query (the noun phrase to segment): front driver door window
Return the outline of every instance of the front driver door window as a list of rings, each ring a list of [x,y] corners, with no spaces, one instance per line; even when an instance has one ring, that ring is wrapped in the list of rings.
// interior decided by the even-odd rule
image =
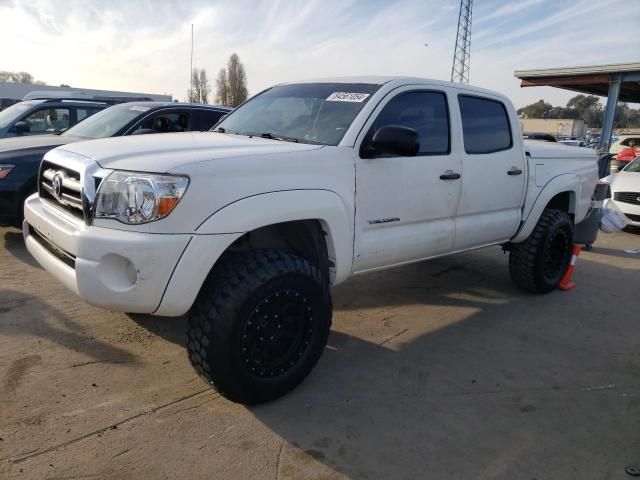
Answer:
[[[143,120],[136,128],[137,129],[151,130],[154,133],[185,132],[190,130],[190,112],[187,110],[173,110],[171,111],[163,111],[157,112]]]
[[[50,134],[62,132],[69,128],[70,124],[70,112],[68,108],[43,108],[33,112],[21,120],[27,122],[30,128],[29,134]]]

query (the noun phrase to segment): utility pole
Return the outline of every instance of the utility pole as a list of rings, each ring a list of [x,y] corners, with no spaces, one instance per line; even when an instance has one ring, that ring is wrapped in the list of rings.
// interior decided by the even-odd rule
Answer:
[[[471,48],[472,5],[473,7],[473,0],[461,0],[459,14],[455,47],[451,73],[451,81],[469,85],[470,54]]]
[[[191,44],[190,65],[189,75],[190,83],[190,90],[189,97],[188,101],[191,102],[193,98],[193,40],[194,36],[193,29],[193,24],[191,24]]]

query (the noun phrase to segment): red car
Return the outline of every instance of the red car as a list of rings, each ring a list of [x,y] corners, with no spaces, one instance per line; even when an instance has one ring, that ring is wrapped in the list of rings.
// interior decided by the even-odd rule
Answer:
[[[640,149],[633,144],[629,145],[631,146],[626,147],[613,157],[611,163],[611,173],[616,173],[622,170],[628,163],[636,158],[640,153]]]
[[[635,159],[640,153],[640,148],[634,146],[630,146],[625,148],[618,153],[614,158],[616,160],[622,162],[629,162]]]

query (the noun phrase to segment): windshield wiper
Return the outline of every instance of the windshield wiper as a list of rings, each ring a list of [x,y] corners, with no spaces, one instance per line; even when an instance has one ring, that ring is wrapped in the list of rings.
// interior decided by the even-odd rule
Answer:
[[[264,132],[260,134],[260,137],[268,139],[298,143],[300,141],[296,138],[277,135],[273,135],[272,133],[268,132]]]
[[[217,127],[219,128],[215,129],[215,132],[222,133],[226,133],[226,130],[222,127]]]

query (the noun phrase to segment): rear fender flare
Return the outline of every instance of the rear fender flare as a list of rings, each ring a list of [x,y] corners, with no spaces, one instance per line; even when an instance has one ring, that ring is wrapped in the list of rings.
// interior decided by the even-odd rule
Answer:
[[[514,243],[518,243],[527,239],[533,231],[544,210],[555,195],[566,192],[570,192],[571,198],[569,209],[569,213],[576,214],[576,199],[577,193],[575,190],[575,186],[580,184],[580,179],[575,174],[564,174],[556,177],[549,181],[542,189],[539,193],[532,206],[527,217],[523,222],[519,230],[511,241]]]

